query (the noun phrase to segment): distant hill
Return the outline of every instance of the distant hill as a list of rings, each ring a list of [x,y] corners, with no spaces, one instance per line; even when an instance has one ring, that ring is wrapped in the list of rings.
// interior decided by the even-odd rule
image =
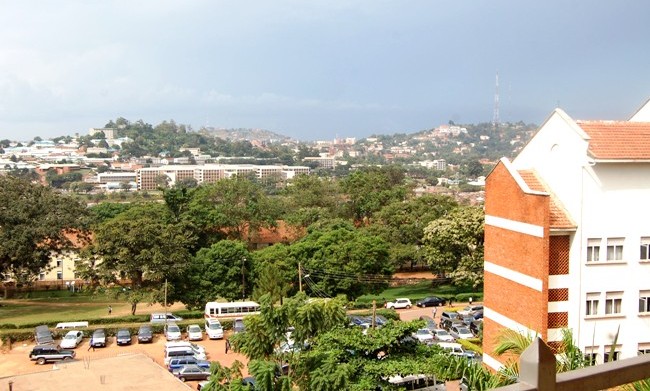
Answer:
[[[247,128],[227,129],[223,128],[203,127],[199,132],[208,134],[225,140],[236,141],[248,140],[248,141],[277,142],[291,141],[291,138],[265,129],[251,129]]]

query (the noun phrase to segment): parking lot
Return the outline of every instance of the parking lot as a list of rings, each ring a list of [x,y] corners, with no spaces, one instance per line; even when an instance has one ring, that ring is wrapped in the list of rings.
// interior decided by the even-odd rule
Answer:
[[[142,353],[164,368],[163,356],[164,346],[167,341],[162,335],[155,335],[153,343],[138,344],[137,340],[130,345],[118,346],[115,342],[115,337],[107,338],[107,344],[105,348],[88,349],[90,338],[84,338],[81,344],[75,349],[76,355],[75,359],[79,361],[87,359],[91,361],[104,358],[116,357],[128,353]],[[39,365],[29,359],[29,354],[34,346],[33,342],[27,343],[15,343],[10,351],[4,350],[0,357],[0,377],[39,372],[51,370],[55,364]],[[196,343],[204,346],[208,355],[208,360],[220,362],[223,366],[230,366],[236,359],[246,364],[248,361],[245,356],[233,352],[225,353],[225,339],[219,340],[210,340],[204,337],[203,341],[196,341]],[[197,382],[187,381],[188,385],[195,388]]]

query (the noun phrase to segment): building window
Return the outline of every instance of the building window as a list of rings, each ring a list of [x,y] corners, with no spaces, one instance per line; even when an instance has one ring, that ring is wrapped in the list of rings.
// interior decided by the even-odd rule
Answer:
[[[622,292],[608,292],[606,295],[605,310],[605,314],[621,314],[622,298]]]
[[[40,274],[39,272],[39,280],[41,281],[45,280],[45,273],[41,272]]]
[[[641,291],[639,294],[639,313],[650,313],[650,291]]]
[[[605,349],[604,358],[604,362],[616,361],[620,359],[620,355],[621,353],[622,352],[618,351],[611,352],[611,347],[607,346]]]
[[[609,238],[607,241],[607,261],[616,261],[623,260],[623,246],[624,238]]]
[[[63,278],[63,272],[59,271],[57,273],[57,280],[62,280]]]
[[[62,260],[57,260],[56,267],[60,268],[61,266],[62,268]]]
[[[643,261],[650,261],[650,237],[643,237],[641,238],[640,251],[640,260]]]
[[[589,316],[597,315],[598,314],[598,310],[599,298],[600,294],[598,293],[587,293],[586,306],[586,315]]]
[[[595,262],[599,261],[599,259],[601,239],[588,239],[587,248],[587,262]]]
[[[646,354],[650,354],[650,344],[648,343],[638,344],[638,355]]]
[[[598,358],[597,348],[585,348],[585,352],[584,357],[587,364],[587,365],[592,366],[596,364],[597,356]]]

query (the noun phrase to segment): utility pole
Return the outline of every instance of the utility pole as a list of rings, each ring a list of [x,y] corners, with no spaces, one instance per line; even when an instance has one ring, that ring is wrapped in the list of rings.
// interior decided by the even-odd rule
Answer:
[[[372,306],[372,313],[371,328],[373,328],[373,330],[376,326],[376,300],[373,299]]]
[[[299,284],[299,292],[302,292],[302,276],[301,263],[299,262],[298,266]]]
[[[164,329],[166,332],[167,320],[167,280],[168,282],[167,278],[165,281],[164,288],[164,306],[165,320]]]
[[[242,260],[242,302],[245,298],[245,263],[246,259],[245,256]]]

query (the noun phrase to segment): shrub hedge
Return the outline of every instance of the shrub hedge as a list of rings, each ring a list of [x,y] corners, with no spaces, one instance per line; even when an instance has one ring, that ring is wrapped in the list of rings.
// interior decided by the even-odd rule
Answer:
[[[458,339],[457,342],[461,344],[465,350],[470,350],[475,352],[481,355],[483,354],[483,351],[480,342],[481,341],[477,338],[473,338],[471,339]]]

